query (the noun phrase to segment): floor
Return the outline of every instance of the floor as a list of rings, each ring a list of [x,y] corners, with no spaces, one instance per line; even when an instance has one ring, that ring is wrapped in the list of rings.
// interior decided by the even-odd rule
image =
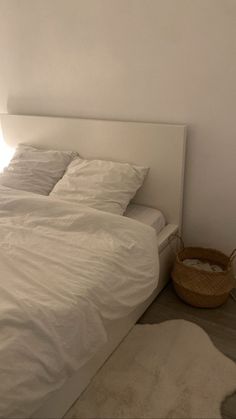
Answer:
[[[227,303],[220,307],[215,309],[204,309],[194,308],[181,301],[176,295],[171,284],[165,288],[140,319],[138,323],[158,323],[172,319],[184,319],[195,323],[202,327],[208,334],[217,348],[236,362],[236,302],[231,298],[228,299]],[[222,406],[222,415],[224,419],[236,419],[236,393],[225,400]]]

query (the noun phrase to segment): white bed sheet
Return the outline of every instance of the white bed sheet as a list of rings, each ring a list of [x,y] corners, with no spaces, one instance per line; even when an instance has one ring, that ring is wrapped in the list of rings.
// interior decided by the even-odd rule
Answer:
[[[151,227],[155,229],[157,235],[165,226],[166,224],[165,218],[163,214],[160,210],[153,208],[141,205],[131,203],[127,208],[125,214],[123,214],[127,217],[135,220],[150,226]]]
[[[1,372],[0,391],[0,417],[29,417],[52,391],[56,390],[106,342],[105,320],[120,318],[128,314],[135,307],[149,296],[157,285],[159,266],[156,235],[154,230],[146,225],[124,217],[60,201],[52,198],[6,188],[0,186],[0,266],[1,270],[0,285],[0,368]]]

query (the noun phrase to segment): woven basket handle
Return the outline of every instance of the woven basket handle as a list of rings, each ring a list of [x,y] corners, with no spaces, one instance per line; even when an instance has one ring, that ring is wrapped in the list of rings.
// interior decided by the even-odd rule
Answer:
[[[230,261],[229,263],[233,263],[232,262],[236,256],[236,247],[232,252],[229,257]]]
[[[175,233],[171,235],[168,239],[169,246],[170,246],[172,250],[175,254],[177,257],[178,251],[175,250],[177,249],[174,249],[172,245],[172,241],[175,239],[178,239],[181,245],[181,251],[184,250],[185,247],[184,242],[182,238],[179,234]]]

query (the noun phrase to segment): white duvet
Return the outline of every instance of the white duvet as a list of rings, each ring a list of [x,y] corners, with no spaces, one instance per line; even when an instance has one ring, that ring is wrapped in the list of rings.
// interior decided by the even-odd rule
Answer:
[[[156,286],[159,268],[156,235],[154,229],[128,218],[77,205],[73,205],[51,198],[0,187],[0,358],[0,417],[29,417],[53,391],[60,387],[67,378],[90,358],[106,341],[106,334],[103,323],[104,319],[115,319],[125,315],[149,296]]]

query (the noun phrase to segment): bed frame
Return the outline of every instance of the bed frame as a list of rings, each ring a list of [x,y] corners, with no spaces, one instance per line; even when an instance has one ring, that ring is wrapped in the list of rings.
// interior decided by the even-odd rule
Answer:
[[[150,304],[168,282],[174,255],[168,245],[168,239],[175,231],[181,231],[184,177],[186,133],[186,127],[182,125],[132,122],[36,116],[10,115],[5,114],[0,116],[1,127],[4,140],[8,144],[14,147],[19,143],[30,144],[48,148],[71,149],[78,151],[82,158],[97,158],[132,163],[150,167],[150,172],[143,186],[136,195],[134,202],[160,209],[164,213],[167,224],[158,236],[160,264],[160,271],[158,287],[148,299],[133,310],[130,315],[118,320],[107,322],[105,326],[108,334],[108,343],[88,362],[82,367],[57,391],[50,395],[47,400],[42,401],[42,406],[34,413],[33,418],[61,418],[90,382],[92,378]]]

